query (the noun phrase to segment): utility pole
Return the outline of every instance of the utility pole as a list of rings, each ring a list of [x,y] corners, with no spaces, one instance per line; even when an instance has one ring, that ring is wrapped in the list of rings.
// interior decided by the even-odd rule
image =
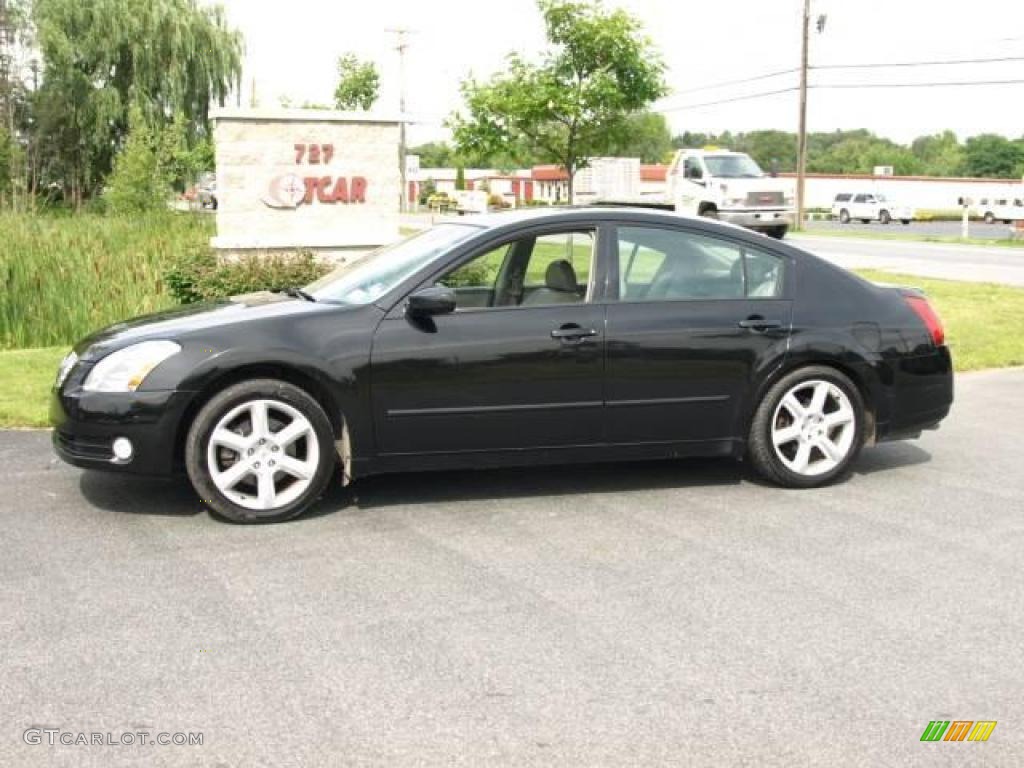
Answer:
[[[405,213],[408,207],[407,203],[408,191],[407,166],[406,117],[405,51],[409,47],[405,37],[411,32],[406,28],[392,28],[385,31],[396,34],[397,42],[395,49],[399,55],[399,95],[400,127],[399,161],[400,169],[401,189],[399,205],[400,212]]]
[[[796,214],[795,229],[799,231],[804,228],[805,193],[805,184],[807,153],[807,101],[809,57],[810,0],[804,0],[802,26],[802,41],[799,100],[798,154],[797,167]]]

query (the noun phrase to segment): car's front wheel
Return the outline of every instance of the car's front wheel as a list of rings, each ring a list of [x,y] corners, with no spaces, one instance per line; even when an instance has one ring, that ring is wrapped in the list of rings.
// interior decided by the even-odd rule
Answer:
[[[755,468],[766,478],[786,487],[808,488],[824,485],[844,475],[858,455],[863,443],[864,407],[860,392],[847,376],[832,368],[814,365],[790,373],[770,388],[761,401],[752,420],[748,443],[748,451]]]
[[[849,224],[851,217],[847,209],[841,209],[839,216],[839,221],[844,224]]]
[[[192,424],[186,441],[185,460],[187,472],[197,493],[217,514],[233,522],[246,523],[280,522],[297,516],[319,498],[329,481],[335,462],[331,424],[322,407],[307,392],[287,382],[271,379],[258,379],[235,384],[215,395],[198,413]]]

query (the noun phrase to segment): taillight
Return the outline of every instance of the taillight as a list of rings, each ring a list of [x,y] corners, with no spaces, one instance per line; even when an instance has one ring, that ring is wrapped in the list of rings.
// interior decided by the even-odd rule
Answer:
[[[944,344],[945,336],[942,322],[930,304],[924,296],[913,294],[904,294],[903,298],[925,325],[935,345],[940,346]]]

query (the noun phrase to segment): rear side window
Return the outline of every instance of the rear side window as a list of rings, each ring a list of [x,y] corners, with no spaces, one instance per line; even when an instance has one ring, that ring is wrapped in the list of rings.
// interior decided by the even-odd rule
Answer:
[[[854,202],[861,203],[867,202],[869,199],[869,195],[859,194],[854,198]]]
[[[702,235],[652,227],[621,227],[618,231],[619,296],[621,301],[655,301],[774,298],[781,295],[784,283],[785,262],[772,254],[732,242]]]

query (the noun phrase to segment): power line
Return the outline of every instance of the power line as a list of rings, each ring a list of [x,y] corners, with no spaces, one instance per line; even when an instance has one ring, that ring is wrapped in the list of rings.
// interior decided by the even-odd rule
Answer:
[[[810,66],[811,69],[820,70],[865,69],[955,65],[1011,62],[1024,61],[1024,56],[1005,56],[999,57],[960,59],[893,62],[862,63],[852,64],[831,64]]]
[[[943,87],[978,86],[1001,85],[1013,85],[1024,84],[1024,79],[1008,79],[1006,80],[986,80],[964,81],[932,82],[900,83],[857,83],[835,84],[812,84],[808,87],[819,89],[864,89],[887,88],[920,88]]]
[[[781,70],[762,74],[751,77],[719,82],[703,86],[676,91],[672,96],[711,90],[724,87],[755,82],[797,72],[799,68],[788,68],[790,69]]]
[[[795,86],[787,88],[735,97],[702,103],[669,107],[664,107],[653,110],[659,112],[668,112],[699,108],[704,107],[769,97],[780,94],[800,90]]]
[[[808,69],[817,70],[878,69],[885,68],[901,68],[923,66],[938,66],[972,64],[1017,62],[1024,61],[1024,56],[1006,56],[1000,57],[892,62],[814,65]],[[685,94],[696,93],[766,80],[798,72],[800,68],[790,68],[761,74],[750,77],[717,82],[703,86],[677,91],[668,98]],[[784,92],[786,90],[781,90],[740,97],[734,100],[745,100],[749,98],[758,98]],[[709,106],[719,103],[727,103],[731,100],[714,101],[693,106]],[[665,112],[688,107],[665,107],[655,111]],[[989,84],[986,80],[977,84]]]

